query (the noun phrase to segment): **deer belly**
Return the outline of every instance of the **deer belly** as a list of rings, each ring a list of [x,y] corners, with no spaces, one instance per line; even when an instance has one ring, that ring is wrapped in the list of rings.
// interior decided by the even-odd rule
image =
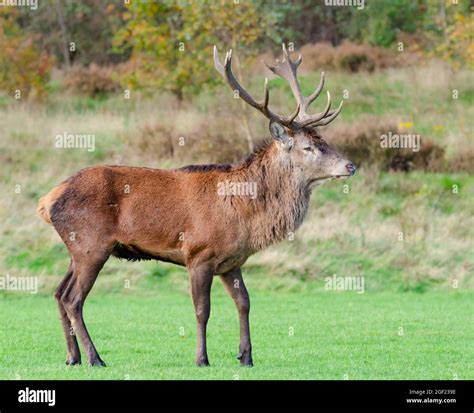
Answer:
[[[148,248],[131,243],[126,244],[117,242],[111,254],[117,257],[126,259],[129,261],[152,260],[157,260],[167,262],[169,262],[180,265],[184,265],[184,256],[181,250],[172,248],[168,249],[162,249]]]

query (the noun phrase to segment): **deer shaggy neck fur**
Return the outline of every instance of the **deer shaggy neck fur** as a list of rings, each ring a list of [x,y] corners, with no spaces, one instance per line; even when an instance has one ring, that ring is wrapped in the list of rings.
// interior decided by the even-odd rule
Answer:
[[[254,251],[258,251],[287,237],[300,226],[307,212],[310,194],[300,176],[299,171],[279,149],[276,142],[266,144],[261,148],[236,165],[226,174],[228,179],[233,182],[246,183],[253,183],[256,187],[256,195],[253,200],[250,196],[232,196],[224,197],[223,201],[231,206],[237,213],[243,225],[247,226],[250,239],[250,246]]]

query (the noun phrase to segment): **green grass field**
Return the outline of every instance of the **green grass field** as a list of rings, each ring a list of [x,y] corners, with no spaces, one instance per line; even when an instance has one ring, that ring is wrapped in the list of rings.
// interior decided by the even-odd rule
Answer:
[[[94,341],[108,368],[92,368],[87,365],[68,367],[64,364],[65,347],[56,306],[52,297],[30,295],[20,298],[10,295],[0,298],[2,334],[0,352],[0,379],[278,379],[474,379],[474,373],[474,321],[472,317],[474,294],[457,292],[432,292],[428,294],[369,292],[358,294],[354,292],[278,293],[251,291],[252,304],[251,321],[255,365],[252,369],[240,367],[236,357],[238,345],[238,326],[236,312],[219,281],[215,279],[211,317],[208,330],[208,348],[211,368],[194,367],[195,329],[194,315],[190,297],[183,293],[168,291],[157,280],[149,294],[92,294],[85,306],[85,318]]]

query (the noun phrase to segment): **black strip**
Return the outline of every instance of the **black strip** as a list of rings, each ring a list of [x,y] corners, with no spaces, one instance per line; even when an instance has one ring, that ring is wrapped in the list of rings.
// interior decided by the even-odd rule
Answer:
[[[212,410],[238,409],[242,412],[249,408],[268,409],[284,409],[288,411],[308,411],[301,408],[349,409],[403,409],[403,411],[471,411],[474,405],[473,390],[474,381],[0,381],[0,411],[4,413],[29,410],[42,411],[71,411],[71,409],[127,409],[164,408],[168,411],[176,411],[181,409],[196,412],[201,409]],[[38,390],[55,390],[55,406],[49,407],[44,403],[19,403],[19,391],[27,388]],[[407,399],[456,399],[451,403],[408,403]],[[414,394],[414,390],[426,392],[421,395]],[[437,395],[437,391],[444,391]]]

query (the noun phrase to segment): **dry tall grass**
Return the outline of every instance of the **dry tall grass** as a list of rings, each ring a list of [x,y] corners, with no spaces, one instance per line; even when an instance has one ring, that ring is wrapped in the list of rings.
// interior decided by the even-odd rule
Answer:
[[[233,161],[245,153],[246,143],[240,120],[239,103],[233,100],[228,89],[223,87],[213,95],[204,95],[191,102],[179,103],[167,95],[148,99],[135,95],[130,101],[112,100],[96,110],[73,111],[75,103],[65,100],[59,109],[18,104],[0,111],[0,152],[2,201],[0,205],[0,273],[19,275],[39,275],[49,290],[66,270],[67,258],[58,236],[38,218],[35,211],[38,198],[80,168],[100,163],[136,165],[152,167],[171,167],[193,162]],[[318,280],[336,271],[341,275],[368,275],[367,283],[376,289],[390,283],[406,285],[429,282],[450,287],[454,278],[464,286],[473,286],[472,231],[474,224],[472,201],[467,194],[473,190],[473,179],[465,175],[444,175],[391,173],[383,175],[373,162],[366,160],[359,174],[349,181],[337,181],[315,190],[310,214],[293,241],[287,241],[251,258],[247,267],[258,274],[249,281],[267,288],[309,288],[307,280]],[[449,159],[448,170],[472,169],[472,130],[473,108],[450,98],[450,86],[459,85],[460,94],[472,93],[472,86],[465,82],[471,75],[463,72],[440,75],[440,83],[426,81],[430,68],[423,75],[414,76],[412,69],[395,69],[378,74],[333,74],[327,86],[336,96],[340,89],[349,88],[351,97],[346,103],[346,114],[323,132],[337,143],[354,145],[353,155],[360,149],[364,153],[366,143],[360,137],[378,139],[382,130],[399,128],[399,121],[413,121],[415,129],[444,149]],[[121,289],[124,279],[138,280],[153,272],[154,263],[128,264],[110,261],[99,284],[111,289]],[[61,149],[55,147],[55,136],[64,132],[74,134],[94,134],[96,150],[92,152],[82,149]],[[286,93],[271,89],[271,104],[281,112],[294,106]],[[266,136],[266,122],[253,113],[249,122],[256,138]],[[177,272],[177,288],[185,289],[186,277]],[[259,78],[249,88],[257,93],[262,88]],[[399,231],[404,233],[404,242],[397,240]],[[318,73],[310,73],[311,85]],[[459,184],[459,193],[454,193],[452,187]],[[112,278],[105,275],[117,272]]]

